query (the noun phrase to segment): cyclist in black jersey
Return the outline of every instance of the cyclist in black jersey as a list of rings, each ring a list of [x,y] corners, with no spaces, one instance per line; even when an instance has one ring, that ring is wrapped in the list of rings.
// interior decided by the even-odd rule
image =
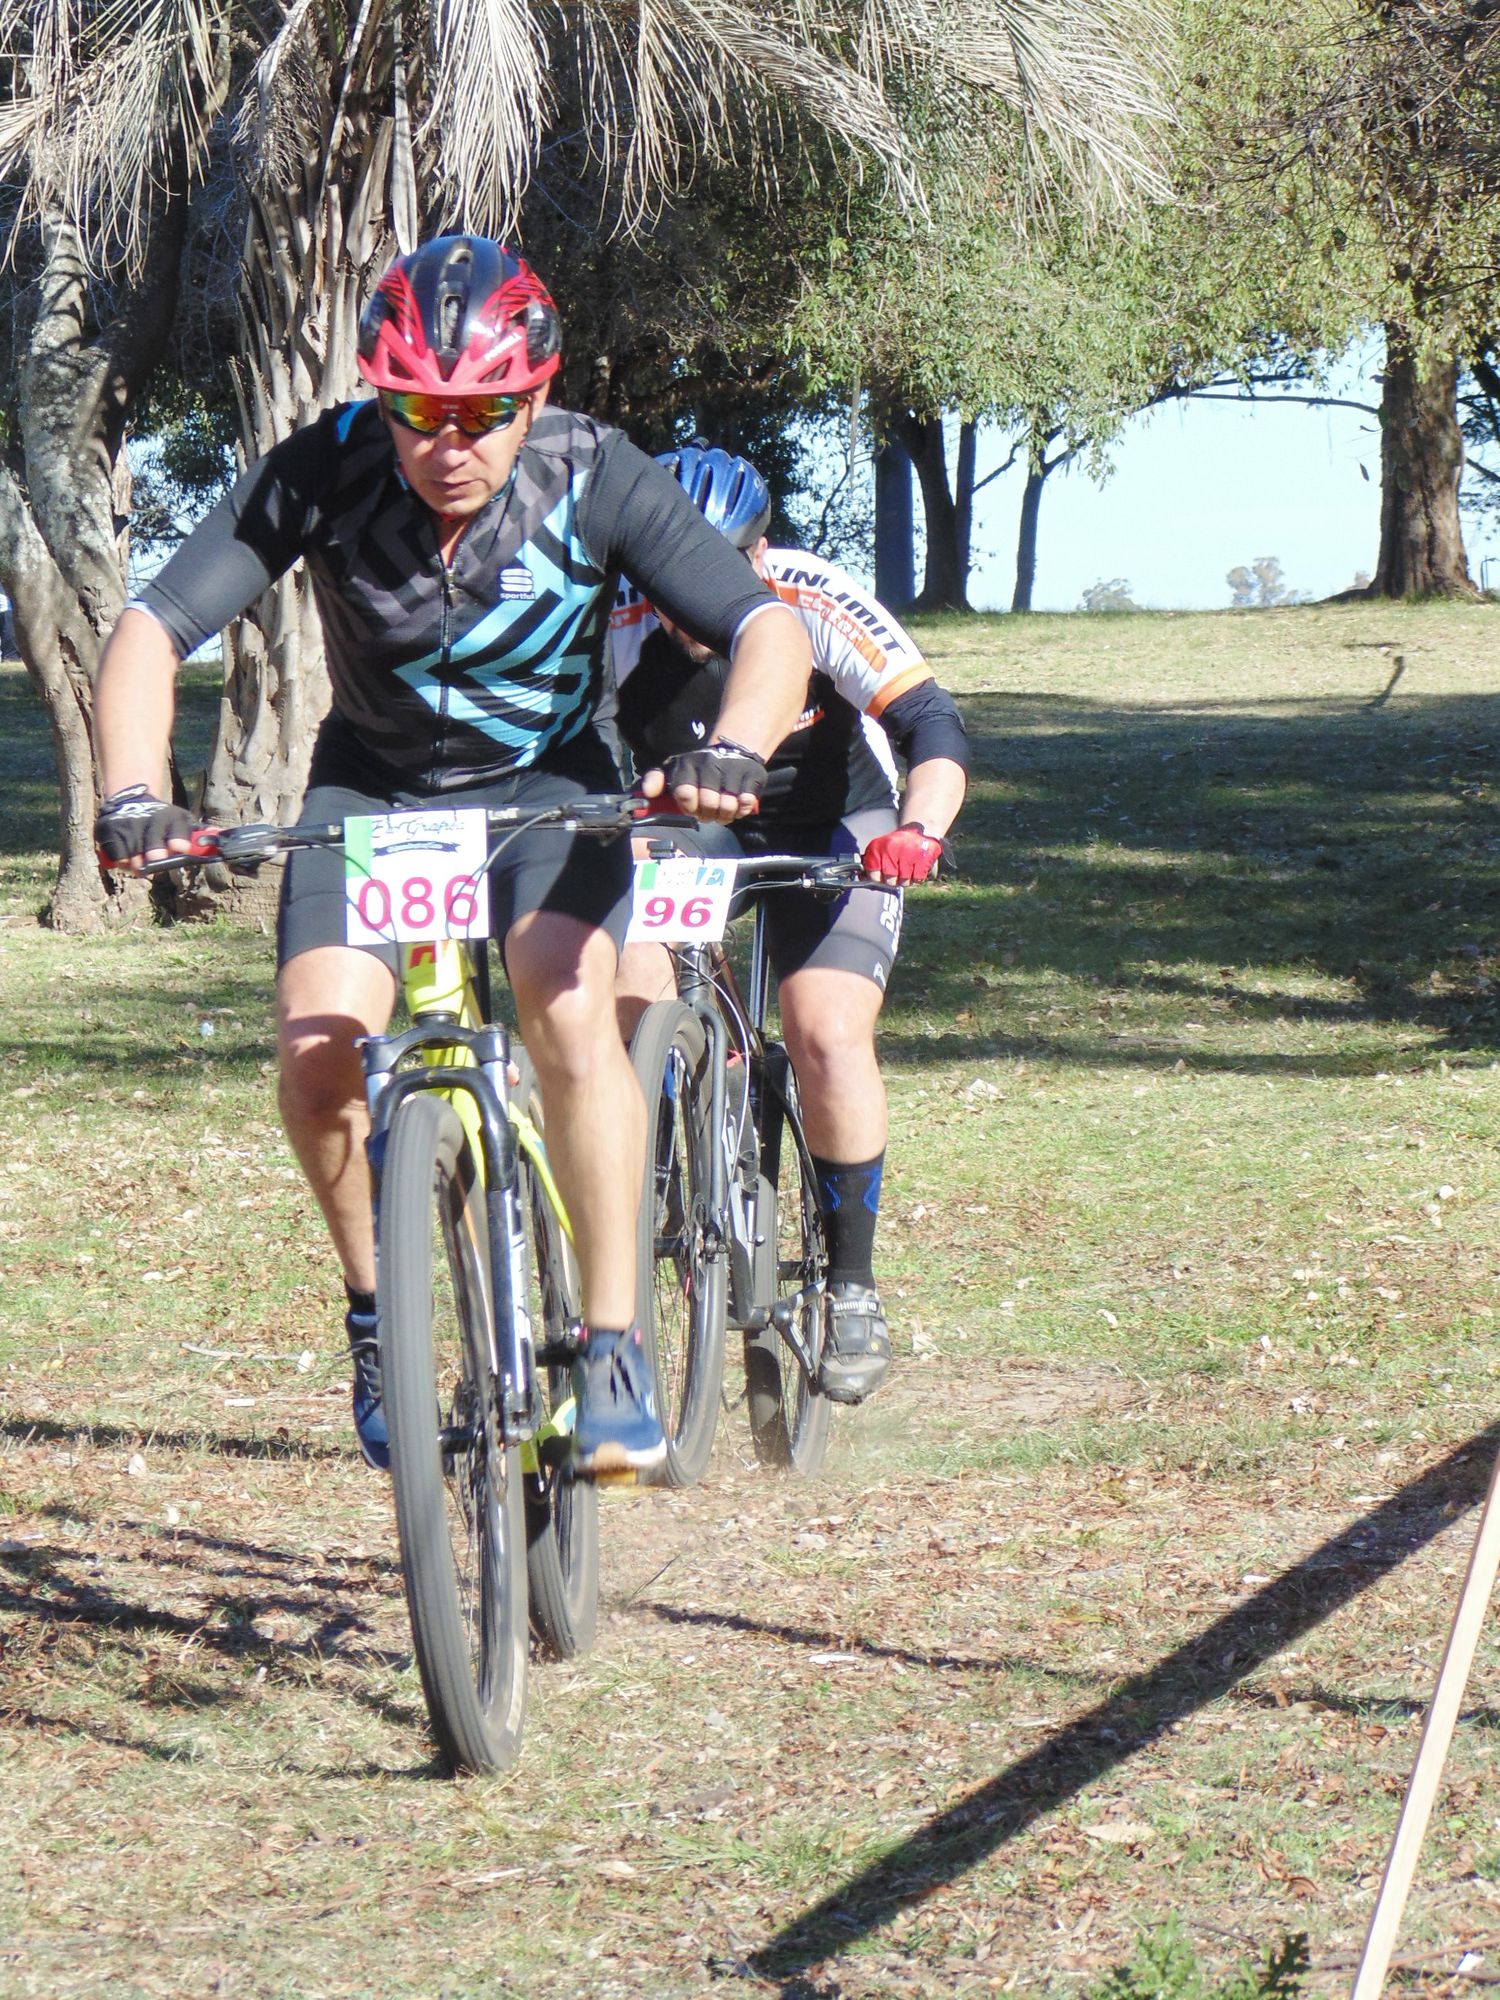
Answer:
[[[966,790],[967,741],[956,707],[897,620],[837,567],[807,553],[768,547],[769,492],[749,462],[699,444],[662,456],[662,464],[794,613],[809,635],[814,665],[798,722],[771,759],[758,813],[718,835],[716,850],[862,854],[866,871],[893,885],[923,880],[935,871]],[[804,1123],[814,1158],[830,1256],[820,1388],[833,1400],[857,1404],[879,1386],[890,1361],[890,1342],[873,1270],[873,1250],[887,1133],[886,1098],[876,1056],[875,1027],[899,937],[900,898],[857,888],[833,902],[790,890],[767,900],[767,923],[784,1033],[800,1086]],[[621,733],[643,767],[708,737],[728,669],[726,661],[647,596],[626,591],[616,607],[611,638]],[[622,1019],[671,988],[667,955],[660,947],[630,946],[621,961]],[[899,824],[894,749],[908,768]]]
[[[320,613],[333,699],[313,752],[303,817],[312,822],[424,804],[552,804],[618,782],[595,722],[609,613],[622,575],[732,664],[714,726],[691,752],[646,775],[643,789],[716,823],[754,811],[767,755],[797,718],[810,652],[799,623],[710,528],[672,478],[613,429],[547,404],[561,343],[554,303],[525,262],[485,238],[452,235],[395,260],[360,321],[358,364],[376,397],[332,409],[253,464],[121,617],[100,663],[95,708],[105,797],[95,833],[103,856],[126,865],[187,848],[188,815],[164,796],[176,666],[301,558]],[[614,1022],[613,984],[629,906],[630,850],[539,832],[509,844],[492,880],[492,899],[523,1036],[539,1073],[558,1182],[578,1230],[586,1324],[577,1372],[576,1464],[584,1472],[647,1472],[666,1451],[634,1320],[634,1215],[644,1159],[644,1110]],[[383,1031],[395,1001],[394,956],[346,944],[341,859],[331,850],[307,850],[287,867],[278,931],[278,1034],[283,1122],[332,1233],[346,1281],[357,1435],[371,1464],[387,1462],[374,1321],[374,1248],[363,1142],[368,1128],[356,1038]]]

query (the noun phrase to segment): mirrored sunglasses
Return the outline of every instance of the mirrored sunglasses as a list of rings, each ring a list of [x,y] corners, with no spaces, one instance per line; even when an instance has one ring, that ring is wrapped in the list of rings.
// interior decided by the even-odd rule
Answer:
[[[435,435],[449,422],[454,422],[465,436],[477,438],[507,427],[527,401],[525,397],[502,394],[446,398],[425,392],[382,390],[381,405],[393,419],[404,427],[425,436]]]

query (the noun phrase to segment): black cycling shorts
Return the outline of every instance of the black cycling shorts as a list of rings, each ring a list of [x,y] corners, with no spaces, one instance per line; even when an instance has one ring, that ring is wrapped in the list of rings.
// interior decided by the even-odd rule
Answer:
[[[778,981],[808,967],[847,971],[868,979],[884,991],[898,950],[903,904],[902,892],[855,887],[834,898],[782,887],[764,892],[767,946]],[[852,813],[833,825],[791,827],[778,824],[764,827],[754,815],[725,827],[707,824],[693,831],[672,831],[672,842],[688,851],[723,858],[752,854],[860,855],[870,840],[896,826],[896,814],[888,807],[874,807]],[[754,894],[736,897],[731,914],[739,914]]]
[[[493,928],[502,945],[516,919],[539,910],[555,911],[606,931],[620,950],[629,919],[632,867],[629,835],[603,840],[549,827],[511,837],[489,872]],[[545,769],[512,772],[475,786],[434,795],[398,790],[383,782],[374,792],[342,783],[320,783],[316,763],[298,824],[330,822],[347,816],[405,810],[431,804],[458,807],[560,804],[590,791],[620,790],[618,777],[601,746],[598,771],[589,769],[590,758],[574,759],[579,777]],[[339,848],[298,849],[289,858],[283,880],[277,930],[277,967],[310,948],[346,944],[344,855]],[[399,974],[396,945],[363,946]]]

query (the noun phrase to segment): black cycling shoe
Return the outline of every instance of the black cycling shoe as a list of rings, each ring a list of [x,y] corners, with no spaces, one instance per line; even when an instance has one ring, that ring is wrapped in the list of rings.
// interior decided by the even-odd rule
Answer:
[[[824,1342],[818,1373],[818,1390],[832,1402],[849,1405],[860,1404],[881,1385],[891,1360],[891,1345],[881,1303],[875,1289],[845,1280],[828,1285],[824,1305]]]
[[[361,1454],[372,1470],[389,1470],[389,1438],[382,1402],[378,1341],[374,1315],[351,1309],[346,1315],[346,1329],[353,1367],[353,1417]]]

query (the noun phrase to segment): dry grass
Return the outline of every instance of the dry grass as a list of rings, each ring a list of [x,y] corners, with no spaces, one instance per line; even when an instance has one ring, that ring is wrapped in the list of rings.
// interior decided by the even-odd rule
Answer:
[[[7,1044],[0,1052],[0,1760],[0,1993],[260,1996],[771,1993],[793,2000],[1080,1990],[1174,1912],[1210,1971],[1306,1929],[1318,1992],[1340,1991],[1358,1948],[1494,1454],[1496,858],[1489,776],[1499,720],[1489,612],[1348,608],[1241,617],[989,620],[929,627],[930,648],[967,703],[980,765],[961,882],[914,909],[886,1044],[896,1115],[882,1253],[904,1357],[881,1401],[840,1423],[830,1475],[803,1488],[757,1474],[732,1411],[703,1488],[609,1505],[601,1644],[586,1662],[538,1668],[525,1761],[506,1782],[449,1784],[432,1767],[404,1625],[386,1492],[349,1453],[333,1274],[271,1116],[264,941],[210,929],[75,942],[39,933],[46,752],[14,683],[0,687],[16,836],[3,867]],[[1447,1993],[1465,1949],[1500,1965],[1500,1817],[1493,1780],[1495,1647],[1486,1638],[1402,1942],[1412,1987]]]

